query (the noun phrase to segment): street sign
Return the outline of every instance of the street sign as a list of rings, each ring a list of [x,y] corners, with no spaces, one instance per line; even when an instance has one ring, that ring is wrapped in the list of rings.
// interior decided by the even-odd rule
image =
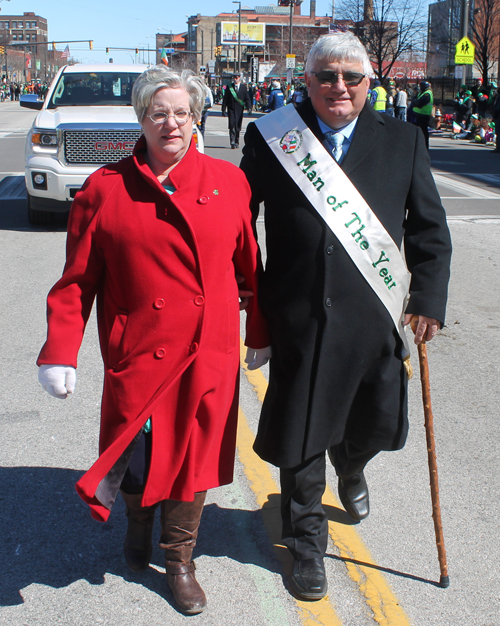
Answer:
[[[291,54],[287,54],[286,57],[286,68],[289,69],[294,69],[295,67],[295,55]]]
[[[475,47],[471,40],[467,37],[463,37],[456,45],[455,64],[460,65],[473,65],[475,58]]]
[[[458,79],[462,79],[463,70],[463,66],[459,65],[456,65],[455,68],[455,78]]]
[[[259,62],[258,58],[254,56],[253,58],[252,56],[251,66],[252,76],[252,80],[253,84],[258,82],[258,78]]]

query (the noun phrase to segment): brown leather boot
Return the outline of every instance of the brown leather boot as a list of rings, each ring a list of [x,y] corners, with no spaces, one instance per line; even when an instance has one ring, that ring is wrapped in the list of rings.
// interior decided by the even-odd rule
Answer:
[[[160,547],[165,550],[165,557],[167,580],[176,602],[179,607],[184,613],[191,614],[201,613],[206,605],[206,597],[195,576],[195,565],[191,558],[196,542],[200,520],[206,495],[206,492],[200,492],[195,494],[194,502],[183,502],[172,500],[161,501],[161,532]]]
[[[148,568],[152,554],[152,536],[155,511],[159,504],[149,507],[141,507],[142,494],[128,494],[121,490],[121,493],[126,505],[126,513],[128,520],[128,526],[124,544],[124,550],[125,558],[130,569],[134,572],[139,572]]]

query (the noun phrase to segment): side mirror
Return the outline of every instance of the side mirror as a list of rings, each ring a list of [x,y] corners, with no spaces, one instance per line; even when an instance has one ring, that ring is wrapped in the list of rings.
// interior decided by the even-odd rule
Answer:
[[[35,94],[20,95],[20,106],[27,108],[38,110],[42,109],[44,102],[43,100],[39,100],[38,96]]]

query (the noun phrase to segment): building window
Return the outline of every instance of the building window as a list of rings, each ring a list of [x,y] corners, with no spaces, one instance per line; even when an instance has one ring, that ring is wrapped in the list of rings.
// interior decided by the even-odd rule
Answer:
[[[18,22],[14,21],[12,23],[12,28],[17,28],[17,23]]]
[[[13,40],[17,40],[17,34],[13,34],[12,37]]]
[[[5,21],[4,24],[6,29],[9,29],[10,28],[9,23],[9,21]]]
[[[37,22],[36,21],[34,22],[31,23],[31,28],[37,28]]]
[[[19,21],[17,27],[19,28],[23,28],[23,22],[21,21]]]
[[[36,42],[37,38],[36,34],[32,34],[31,40],[34,42]]]

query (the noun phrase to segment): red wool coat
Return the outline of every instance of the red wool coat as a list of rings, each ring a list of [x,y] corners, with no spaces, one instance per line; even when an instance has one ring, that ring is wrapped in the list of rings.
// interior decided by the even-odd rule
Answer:
[[[126,465],[126,457],[147,419],[152,418],[152,457],[142,505],[149,506],[163,499],[192,500],[194,493],[232,482],[237,418],[239,370],[239,300],[235,272],[245,276],[245,286],[256,293],[247,310],[246,344],[256,349],[270,345],[267,326],[258,306],[257,276],[261,269],[259,250],[254,238],[249,207],[250,191],[243,173],[233,165],[198,153],[193,144],[169,177],[176,190],[170,197],[145,163],[145,140],[141,137],[132,157],[102,168],[90,176],[73,202],[68,226],[67,257],[63,275],[48,295],[48,334],[37,364],[63,364],[77,367],[77,355],[96,294],[100,344],[105,370],[102,402],[99,459],[77,484],[77,492],[90,506],[95,519],[107,520]]]

